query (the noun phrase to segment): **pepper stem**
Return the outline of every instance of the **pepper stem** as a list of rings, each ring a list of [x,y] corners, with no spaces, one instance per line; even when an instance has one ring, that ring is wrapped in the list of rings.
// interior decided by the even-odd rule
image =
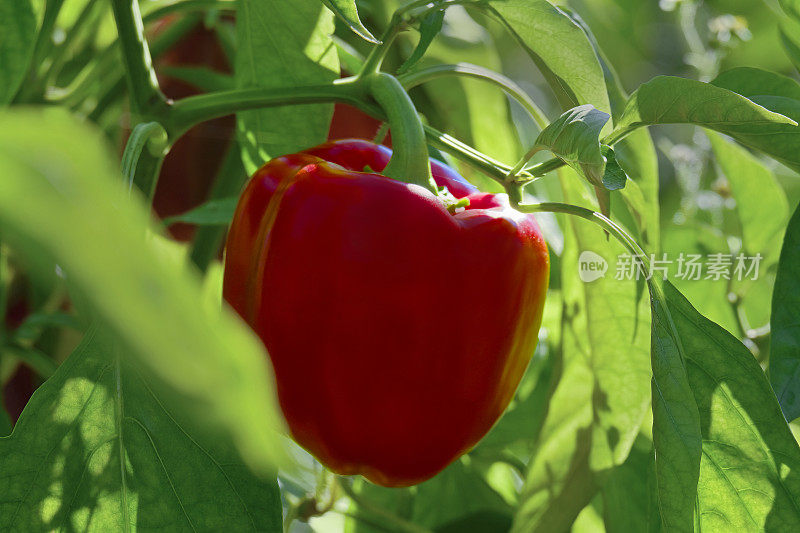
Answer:
[[[437,188],[431,174],[424,129],[414,106],[406,91],[395,77],[385,73],[379,72],[368,75],[364,80],[368,92],[386,113],[392,134],[393,154],[383,174],[388,177],[404,182],[416,184],[426,188],[436,194]]]

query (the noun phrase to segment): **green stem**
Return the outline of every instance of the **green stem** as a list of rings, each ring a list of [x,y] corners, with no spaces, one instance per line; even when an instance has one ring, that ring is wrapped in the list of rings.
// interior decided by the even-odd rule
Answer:
[[[126,68],[132,112],[144,116],[150,116],[156,114],[167,107],[166,99],[160,90],[152,62],[151,56],[144,35],[143,24],[139,10],[138,0],[111,0],[118,32],[123,54],[123,62]]]
[[[362,107],[362,99],[359,95],[352,77],[330,85],[270,89],[260,88],[249,88],[224,91],[188,97],[175,102],[172,107],[170,117],[166,127],[171,139],[176,138],[196,124],[240,111],[276,106],[334,102],[338,101]]]
[[[589,209],[573,205],[554,202],[545,202],[537,204],[518,204],[514,206],[517,210],[527,213],[545,212],[562,213],[585,219],[598,225],[614,237],[633,255],[640,259],[640,269],[646,276],[649,270],[649,263],[648,256],[635,240],[620,226],[602,214]],[[648,282],[652,298],[662,304],[664,309],[668,309],[663,288],[663,280],[657,276],[651,276]],[[678,338],[673,324],[671,324],[674,335]]]
[[[46,74],[41,78],[46,88],[47,85],[54,84],[58,76],[67,60],[71,46],[90,26],[92,19],[100,14],[100,7],[104,7],[101,3],[93,2],[88,2],[72,26],[68,31],[63,41],[52,56],[51,62]]]
[[[429,143],[435,147],[453,156],[485,174],[502,185],[506,183],[505,178],[512,167],[496,160],[451,136],[438,131],[426,125],[424,129]],[[521,171],[517,177],[521,180],[533,181],[534,177],[526,171]]]
[[[403,28],[404,22],[398,11],[393,16],[387,29],[380,39],[381,42],[373,47],[363,64],[357,77],[365,77],[379,72],[384,59],[397,36]]]
[[[375,73],[363,79],[369,93],[386,113],[392,134],[393,154],[383,174],[394,179],[419,185],[428,189],[435,193],[437,189],[431,174],[424,130],[415,107],[405,90],[396,78],[386,73]]]
[[[56,21],[61,10],[64,0],[47,0],[45,8],[41,27],[38,34],[28,71],[28,77],[26,82],[16,96],[15,102],[28,102],[38,100],[41,95],[36,93],[41,89],[42,83],[38,76],[39,69],[53,44],[52,36]]]
[[[154,193],[159,171],[168,146],[166,130],[157,122],[139,123],[133,130],[123,153],[122,162],[122,169],[124,176],[128,179],[129,187],[135,186],[150,200]]]
[[[544,113],[519,85],[509,78],[484,67],[467,63],[460,63],[456,64],[441,64],[399,75],[398,78],[406,89],[410,89],[424,83],[446,76],[462,76],[490,82],[504,90],[522,106],[541,129],[546,127],[549,121]]]

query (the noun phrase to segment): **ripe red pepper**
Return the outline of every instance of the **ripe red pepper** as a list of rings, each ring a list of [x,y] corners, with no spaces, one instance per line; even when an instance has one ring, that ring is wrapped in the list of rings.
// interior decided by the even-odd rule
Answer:
[[[349,140],[326,144],[301,153],[276,158],[257,171],[241,197],[227,241],[224,297],[262,338],[273,362],[280,404],[294,439],[332,470],[341,474],[360,474],[383,486],[407,486],[428,479],[475,445],[506,409],[534,350],[548,282],[549,260],[545,242],[533,217],[511,209],[505,196],[481,193],[450,168],[432,160],[432,176],[458,198],[468,198],[469,205],[452,213],[429,190],[375,174],[386,166],[392,150],[364,141]]]

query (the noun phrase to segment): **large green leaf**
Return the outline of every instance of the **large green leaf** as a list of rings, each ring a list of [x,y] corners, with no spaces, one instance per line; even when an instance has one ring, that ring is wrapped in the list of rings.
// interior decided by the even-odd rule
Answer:
[[[797,319],[797,311],[800,307],[800,207],[792,217],[785,235],[773,295],[769,373],[770,380],[777,396],[786,419],[790,421],[800,417],[800,325]]]
[[[238,45],[235,66],[236,83],[240,87],[256,87],[273,88],[312,85],[330,83],[339,76],[338,55],[330,36],[334,29],[333,16],[318,0],[241,0],[238,7],[237,28]],[[238,114],[238,124],[246,169],[250,174],[270,158],[313,146],[326,140],[333,109],[333,104],[315,104],[248,111]]]
[[[0,529],[7,531],[121,531],[158,529],[173,531],[283,531],[280,496],[275,478],[261,479],[252,474],[225,440],[198,430],[195,424],[168,408],[138,372],[123,365],[112,343],[92,327],[83,341],[52,378],[36,391],[10,437],[0,439]]]
[[[689,381],[682,333],[677,329],[668,304],[657,296],[651,299],[652,307],[651,359],[653,376],[652,386],[653,434],[655,457],[656,489],[661,520],[667,531],[692,532],[693,514],[701,461],[701,429],[700,416]]]
[[[683,349],[691,390],[699,412],[703,441],[699,480],[697,486],[697,516],[701,530],[717,531],[791,531],[800,529],[800,450],[786,422],[770,385],[757,361],[741,342],[719,326],[701,316],[673,286],[665,282],[667,305]],[[678,497],[685,500],[685,495],[665,494],[666,498]]]
[[[765,96],[749,99],[734,92],[714,85],[677,77],[660,76],[640,86],[630,97],[624,111],[611,135],[613,141],[640,127],[661,124],[693,124],[714,130],[731,136],[743,144],[768,154],[790,166],[800,167],[800,129],[792,119],[800,117],[800,102],[785,97]]]
[[[0,0],[0,106],[4,106],[12,100],[20,86],[28,69],[36,39],[36,31],[37,21],[30,0]]]
[[[549,407],[526,478],[513,530],[519,532],[566,530],[601,487],[604,476],[612,469],[625,461],[650,404],[649,318],[647,300],[638,290],[635,280],[614,280],[617,257],[625,251],[616,241],[607,239],[602,229],[582,220],[567,219],[561,278],[564,302],[562,322],[562,361],[557,366],[559,377],[549,402]],[[605,276],[590,282],[581,281],[578,273],[581,252],[594,252],[609,265]],[[566,202],[595,207],[586,184],[572,175],[561,178]]]
[[[279,427],[269,366],[261,343],[231,311],[205,302],[199,281],[183,262],[170,261],[156,246],[156,239],[145,239],[153,226],[148,210],[135,197],[129,198],[110,148],[100,134],[55,109],[8,112],[0,115],[0,223],[4,240],[31,259],[42,257],[59,264],[78,302],[85,302],[127,349],[209,424],[228,430],[248,463],[258,468],[271,467],[281,450],[275,429]]]
[[[544,0],[482,0],[482,5],[491,13],[498,18],[524,48],[544,75],[556,95],[563,110],[589,103],[603,112],[610,112],[609,98],[605,88],[603,70],[596,54],[586,34],[566,13]]]

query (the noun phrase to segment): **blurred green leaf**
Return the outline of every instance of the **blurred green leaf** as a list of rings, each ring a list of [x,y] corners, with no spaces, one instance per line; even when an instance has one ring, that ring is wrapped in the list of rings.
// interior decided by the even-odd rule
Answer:
[[[39,312],[29,315],[19,327],[13,332],[13,336],[16,341],[33,340],[40,334],[42,329],[50,327],[63,328],[68,328],[77,331],[81,331],[81,324],[75,316],[62,312]]]
[[[757,361],[743,344],[722,328],[701,316],[671,284],[665,283],[666,298],[675,329],[682,344],[691,390],[699,412],[703,442],[699,481],[697,485],[697,517],[700,529],[734,531],[791,531],[800,528],[800,448],[791,433],[768,381]],[[688,499],[685,494],[671,495],[661,493],[662,510],[665,498]]]
[[[796,69],[800,69],[800,22],[788,19],[780,22],[778,26],[780,40],[786,53]]]
[[[782,9],[788,14],[796,18],[800,19],[800,0],[779,0],[779,3]]]
[[[280,497],[276,480],[255,478],[225,440],[204,435],[175,412],[169,411],[139,373],[117,360],[114,345],[92,327],[81,344],[50,380],[37,390],[10,436],[0,440],[0,490],[4,496],[0,508],[0,528],[6,531],[45,530],[114,531],[158,529],[175,531],[248,530],[282,532]]]
[[[0,4],[0,106],[4,106],[13,99],[23,80],[30,64],[36,39],[37,21],[30,0],[2,0]]]
[[[165,226],[169,226],[176,223],[181,223],[201,225],[208,225],[227,226],[233,218],[239,198],[237,197],[230,197],[228,198],[216,199],[207,201],[196,208],[182,214],[166,218],[162,221]]]
[[[0,223],[4,240],[29,257],[46,257],[59,265],[80,303],[85,301],[125,346],[200,417],[229,431],[246,461],[256,469],[267,469],[282,455],[276,431],[280,426],[267,358],[257,337],[229,310],[206,304],[199,280],[191,270],[164,257],[145,235],[153,225],[147,210],[133,198],[129,198],[118,169],[100,133],[81,124],[57,109],[6,112],[0,116]]]
[[[584,32],[559,8],[544,0],[482,0],[483,6],[501,21],[522,46],[540,70],[556,95],[563,111],[584,104],[590,104],[603,112],[610,112],[609,98],[605,88],[603,71],[597,56]]]
[[[608,240],[602,229],[588,222],[571,218],[566,221],[561,278],[564,302],[562,324],[562,361],[555,364],[560,378],[551,395],[545,421],[526,478],[513,528],[515,532],[562,531],[568,528],[601,487],[604,476],[612,469],[625,461],[650,404],[649,316],[647,299],[638,290],[635,280],[614,280],[617,257],[626,250],[614,240]],[[566,202],[597,208],[588,188],[573,176],[562,176],[561,182]],[[578,274],[580,254],[588,252],[596,254],[609,266],[604,276],[590,282],[581,281]],[[592,261],[601,261],[593,255]]]
[[[770,381],[787,420],[792,421],[800,416],[800,325],[797,318],[800,307],[800,207],[792,217],[785,235],[773,295],[771,325],[771,335],[769,373]]]
[[[368,42],[375,43],[379,42],[369,31],[363,24],[359,16],[355,0],[321,0],[323,4],[327,7],[337,16],[357,35]]]
[[[800,84],[792,78],[776,73],[753,67],[737,67],[723,72],[710,82],[714,85],[727,89],[748,98],[766,95],[779,96],[800,100]]]
[[[337,50],[330,38],[334,28],[332,13],[317,0],[241,0],[238,7],[237,28],[238,47],[235,65],[237,87],[260,87],[269,88],[323,84],[328,83],[339,77],[339,66]],[[293,152],[319,144],[326,139],[333,111],[333,104],[316,104],[300,106],[288,106],[238,113],[238,127],[243,148],[243,159],[247,173],[251,174],[265,162],[273,157]]]
[[[737,211],[742,224],[743,242],[744,250],[751,254],[761,253],[766,257],[762,265],[766,269],[777,260],[780,250],[782,236],[789,217],[789,206],[785,194],[771,171],[746,150],[733,143],[727,141],[720,135],[708,132],[714,154],[729,184],[737,205]]]

